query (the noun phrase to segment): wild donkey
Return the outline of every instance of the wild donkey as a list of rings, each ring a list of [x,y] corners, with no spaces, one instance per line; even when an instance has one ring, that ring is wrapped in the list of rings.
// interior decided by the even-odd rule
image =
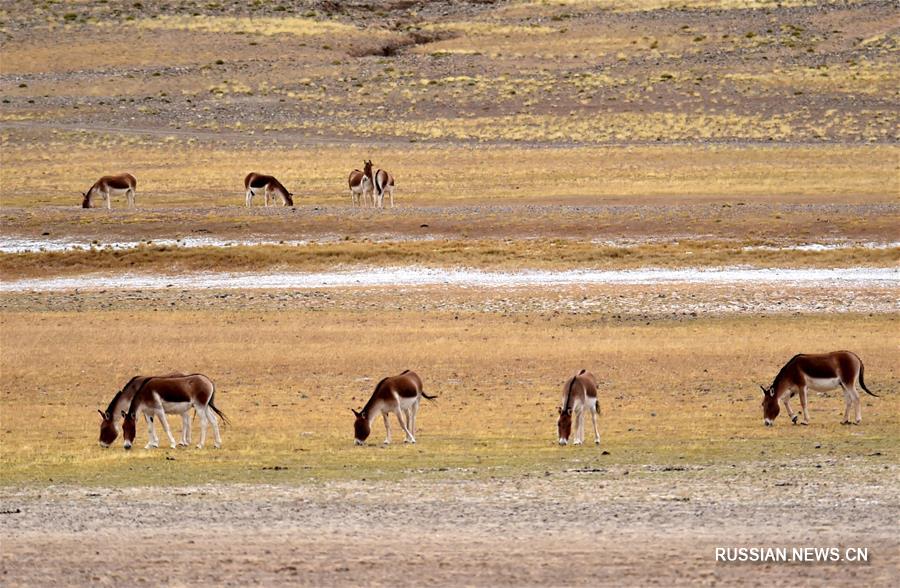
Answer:
[[[386,432],[385,444],[391,444],[391,430],[389,422],[389,413],[394,412],[406,436],[405,443],[415,443],[416,417],[421,397],[432,400],[437,396],[429,396],[423,390],[422,382],[418,375],[407,369],[399,375],[384,378],[377,384],[373,393],[366,405],[359,411],[351,409],[356,417],[354,424],[356,445],[363,445],[371,432],[371,425],[379,415],[383,415]],[[407,419],[404,423],[404,413]]]
[[[134,376],[114,396],[105,412],[98,409],[102,419],[100,426],[99,445],[105,448],[110,446],[117,438],[119,434],[118,422],[127,408],[129,408],[134,395],[146,380],[155,376]],[[181,414],[183,424],[181,446],[187,446],[191,444],[190,414],[186,411]],[[146,413],[144,415],[149,428],[153,428],[152,416]],[[179,377],[185,375],[180,373],[171,373],[160,377]],[[155,429],[150,437],[155,439]]]
[[[164,414],[182,414],[187,412],[192,406],[201,419],[201,438],[197,448],[205,446],[208,422],[212,424],[216,448],[222,447],[216,414],[227,424],[227,418],[214,404],[215,386],[209,378],[201,374],[192,374],[186,376],[149,378],[138,388],[127,411],[123,413],[123,431],[125,442],[125,449],[130,449],[134,441],[137,415],[143,413],[148,413],[152,416],[158,416],[168,437],[171,448],[177,447]],[[151,422],[150,431],[150,440],[145,448],[158,448],[158,440]]]
[[[599,408],[597,393],[597,381],[593,374],[582,369],[579,373],[568,380],[564,387],[558,422],[559,445],[566,445],[572,433],[572,416],[575,415],[577,422],[573,445],[581,445],[584,440],[584,411],[586,407],[591,413],[595,437],[595,444],[600,444],[600,437],[597,418]]]
[[[135,207],[136,187],[136,178],[130,174],[126,173],[117,175],[103,176],[92,185],[87,192],[82,193],[83,198],[82,205],[83,208],[92,208],[92,197],[102,195],[106,201],[107,208],[111,210],[111,195],[118,195],[125,194],[127,199],[127,203],[129,207]]]
[[[364,161],[364,167],[363,171],[355,169],[349,173],[348,181],[352,203],[357,206],[365,206],[370,198],[374,201],[373,191],[372,164],[371,159]]]
[[[294,206],[292,194],[273,176],[259,174],[252,172],[245,177],[244,183],[246,192],[245,201],[245,205],[248,207],[252,206],[252,199],[258,192],[264,192],[264,198],[265,206],[269,207],[270,194],[277,194],[282,198],[284,206]],[[274,196],[272,196],[273,204],[274,206]]]
[[[850,413],[855,403],[855,424],[861,423],[861,410],[860,397],[856,387],[857,383],[867,393],[873,396],[879,397],[866,388],[863,377],[864,369],[862,362],[856,354],[848,351],[836,351],[822,354],[797,354],[782,367],[769,388],[761,387],[764,395],[763,400],[764,424],[771,427],[780,411],[779,400],[783,403],[793,423],[797,424],[798,415],[794,414],[789,404],[790,398],[799,393],[803,419],[800,425],[808,425],[809,421],[807,406],[807,390],[826,391],[840,387],[843,391],[845,402],[845,408],[843,424],[851,424]]]
[[[394,176],[386,170],[379,169],[375,172],[374,179],[374,189],[375,207],[384,208],[384,196],[386,192],[390,197],[391,208],[394,208],[393,194],[395,185]]]

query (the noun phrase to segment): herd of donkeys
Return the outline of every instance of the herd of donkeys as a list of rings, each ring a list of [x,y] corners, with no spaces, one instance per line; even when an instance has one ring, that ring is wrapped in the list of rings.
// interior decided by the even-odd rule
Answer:
[[[389,196],[391,209],[394,207],[394,196],[395,180],[391,173],[383,169],[374,170],[372,160],[365,160],[363,170],[354,169],[349,173],[348,184],[351,200],[354,205],[383,208],[385,196]],[[103,197],[107,209],[111,208],[111,197],[125,195],[128,207],[135,207],[137,180],[132,174],[124,173],[115,175],[101,176],[82,196],[82,208],[93,208],[95,198]],[[262,194],[264,198],[264,203],[267,208],[270,202],[274,205],[278,196],[284,206],[294,206],[293,194],[274,176],[251,172],[244,178],[245,198],[245,206],[250,207],[254,196]]]
[[[208,426],[212,426],[216,448],[222,447],[218,419],[229,421],[214,403],[216,387],[211,379],[201,374],[171,373],[159,376],[135,376],[116,393],[105,411],[98,410],[102,418],[99,442],[102,447],[108,447],[118,438],[120,426],[126,450],[132,447],[136,434],[136,421],[142,414],[147,423],[149,438],[146,448],[159,447],[154,423],[160,421],[172,447],[191,445],[191,422],[189,411],[193,408],[201,423],[201,436],[198,448],[205,446]],[[847,350],[820,354],[798,354],[785,363],[769,387],[762,387],[764,424],[772,427],[783,403],[793,424],[798,424],[799,414],[795,414],[790,405],[791,398],[798,394],[802,411],[801,425],[808,425],[807,390],[823,391],[842,388],[845,401],[844,424],[859,424],[861,420],[860,398],[856,386],[876,397],[865,385],[863,363],[856,354]],[[406,370],[398,375],[383,378],[376,386],[367,403],[359,410],[353,410],[355,444],[363,445],[371,433],[373,424],[379,416],[383,417],[386,434],[385,443],[391,443],[390,414],[395,415],[408,443],[415,443],[417,411],[422,398],[433,400],[437,397],[425,393],[421,378],[414,371]],[[583,369],[566,380],[558,412],[557,429],[559,445],[584,443],[584,412],[591,414],[595,444],[601,444],[598,420],[598,381],[591,372]],[[167,420],[167,414],[182,415],[183,426],[181,442],[176,443]]]

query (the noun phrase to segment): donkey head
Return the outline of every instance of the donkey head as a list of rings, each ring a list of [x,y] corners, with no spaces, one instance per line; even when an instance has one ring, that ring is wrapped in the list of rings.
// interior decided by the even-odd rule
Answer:
[[[373,165],[371,160],[364,160],[364,169],[363,169],[365,177],[371,177],[372,175],[372,169]]]
[[[572,409],[570,408],[563,409],[559,408],[558,430],[559,438],[559,445],[567,445],[569,437],[571,436],[572,420]]]
[[[366,411],[358,411],[351,409],[356,418],[354,423],[355,439],[355,443],[358,445],[363,445],[370,434],[371,430]]]
[[[123,419],[122,427],[124,439],[124,448],[127,450],[131,449],[136,435],[136,423],[135,414],[124,411],[121,412]]]
[[[294,205],[293,197],[293,193],[287,192],[285,190],[285,205],[293,207]]]
[[[90,191],[89,191],[85,193],[82,193],[83,199],[82,204],[82,208],[90,208],[91,204]]]
[[[762,404],[764,416],[764,422],[765,426],[773,426],[775,418],[779,415],[780,409],[774,385],[767,388],[760,385],[760,387],[763,393],[763,399]]]
[[[106,448],[110,446],[115,441],[118,436],[118,432],[113,421],[111,414],[97,409],[102,419],[100,427],[99,443],[101,447]]]

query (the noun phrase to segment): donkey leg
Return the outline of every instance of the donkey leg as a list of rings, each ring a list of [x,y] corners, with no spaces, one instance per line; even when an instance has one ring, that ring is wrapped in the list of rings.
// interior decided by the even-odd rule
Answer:
[[[408,427],[406,422],[404,422],[402,411],[398,406],[394,412],[406,436],[405,441],[407,443],[415,443],[416,441],[414,435],[410,431]]]
[[[858,392],[855,387],[851,387],[852,399],[855,405],[856,409],[855,413],[856,418],[855,423],[860,424],[862,419],[861,416],[861,398]]]
[[[801,425],[809,425],[808,406],[808,395],[807,397],[808,390],[806,386],[800,387],[799,393],[802,412],[802,418]]]
[[[220,431],[218,425],[217,417],[215,413],[212,408],[207,405],[206,410],[208,419],[212,426],[214,437],[214,447],[217,449],[221,448],[221,440]]]
[[[410,431],[414,437],[416,433],[416,425],[417,413],[419,406],[418,400],[415,404],[413,404],[409,410],[407,422]]]
[[[200,416],[201,422],[201,438],[199,443],[197,446],[198,449],[202,449],[206,442],[208,423],[208,419],[206,411],[201,407],[194,406],[196,413]]]
[[[596,408],[596,405],[592,407],[591,413],[593,428],[595,433],[594,438],[595,444],[600,445],[600,435],[598,425],[598,416]]]
[[[164,410],[161,407],[156,413],[169,440],[170,446],[172,448],[176,448],[177,444],[175,439],[172,433]]]
[[[127,202],[129,207],[132,208],[135,206],[135,197],[136,195],[134,190],[133,189],[129,189],[126,193]]]
[[[386,432],[386,437],[384,441],[386,445],[391,443],[391,431],[389,419],[389,415],[387,412],[383,412],[382,415],[384,420],[384,424]]]
[[[790,393],[784,395],[783,399],[783,403],[793,424],[796,425],[798,421],[798,415],[796,415],[790,405]]]
[[[850,415],[852,408],[853,403],[852,396],[848,388],[842,386],[844,396],[845,406],[844,418],[841,424],[850,424]]]
[[[109,191],[105,191],[105,197],[108,211],[110,208],[111,210],[111,195]]]
[[[245,197],[245,206],[248,207],[252,206],[252,197],[253,195],[252,190],[248,189],[246,194]]]
[[[189,410],[182,413],[182,433],[181,440],[178,445],[180,447],[185,447],[190,445],[190,416]]]
[[[574,412],[574,434],[573,445],[580,445],[583,443],[584,409]]]
[[[145,444],[145,449],[157,448],[159,445],[159,441],[155,429],[154,423],[152,419],[149,414],[145,412],[143,415],[148,426],[148,442],[146,446]]]

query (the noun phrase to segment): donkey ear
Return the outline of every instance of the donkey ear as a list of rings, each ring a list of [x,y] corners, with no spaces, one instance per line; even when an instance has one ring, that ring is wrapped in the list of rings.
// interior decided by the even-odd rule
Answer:
[[[97,409],[98,412],[104,420],[108,419],[108,416],[104,412],[99,409]]]
[[[351,408],[351,412],[357,417],[361,417],[361,413],[357,411],[356,410]]]
[[[127,415],[125,411],[123,410],[122,409],[121,414],[123,418],[127,417]]]
[[[573,411],[572,408],[568,408],[566,411],[566,413],[567,415],[571,415]]]
[[[759,385],[759,387],[762,391],[764,394],[768,394],[769,392],[766,388],[761,385]]]
[[[562,412],[563,412],[561,407],[557,407],[558,411],[558,412],[561,416]]]

